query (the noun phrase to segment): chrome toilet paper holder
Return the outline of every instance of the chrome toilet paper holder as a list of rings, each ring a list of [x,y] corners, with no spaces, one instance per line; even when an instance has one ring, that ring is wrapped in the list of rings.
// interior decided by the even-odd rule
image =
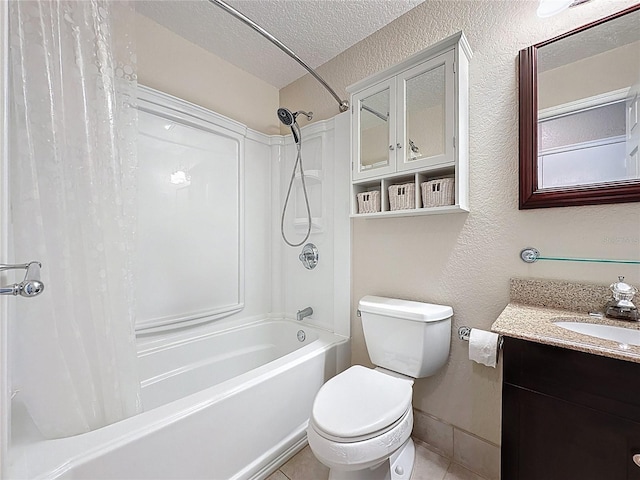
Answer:
[[[460,326],[458,329],[458,336],[461,340],[465,341],[469,341],[470,336],[472,328],[467,326]],[[503,336],[499,334],[498,345],[498,350],[501,350],[503,346]]]

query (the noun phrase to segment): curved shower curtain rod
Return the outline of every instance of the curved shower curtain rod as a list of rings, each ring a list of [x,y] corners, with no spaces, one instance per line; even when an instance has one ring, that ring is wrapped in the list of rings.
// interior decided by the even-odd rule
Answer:
[[[349,108],[349,101],[341,99],[336,93],[314,69],[309,66],[301,59],[289,48],[259,25],[255,22],[237,10],[221,0],[207,0],[211,3],[221,8],[256,31],[279,48],[297,62],[311,74],[334,98],[338,102],[340,112],[346,112]]]

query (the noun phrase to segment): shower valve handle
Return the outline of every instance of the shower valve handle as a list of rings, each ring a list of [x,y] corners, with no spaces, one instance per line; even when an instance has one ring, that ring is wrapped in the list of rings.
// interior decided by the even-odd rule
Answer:
[[[316,246],[312,243],[309,243],[304,246],[302,251],[299,256],[299,259],[303,264],[305,268],[310,270],[314,269],[317,265],[319,260],[319,254]]]

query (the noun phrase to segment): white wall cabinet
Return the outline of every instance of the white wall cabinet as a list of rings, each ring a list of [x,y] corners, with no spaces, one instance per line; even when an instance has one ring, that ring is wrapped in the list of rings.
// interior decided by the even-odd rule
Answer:
[[[468,211],[468,71],[471,52],[463,33],[460,32],[408,58],[401,63],[357,83],[347,89],[351,94],[352,120],[352,216],[395,216]],[[422,201],[421,183],[442,178],[454,178],[455,196],[449,201],[450,205],[428,206]],[[413,201],[404,204],[402,210],[392,210],[389,187],[393,185],[413,183]],[[376,190],[380,199],[380,212],[359,212],[357,194]]]

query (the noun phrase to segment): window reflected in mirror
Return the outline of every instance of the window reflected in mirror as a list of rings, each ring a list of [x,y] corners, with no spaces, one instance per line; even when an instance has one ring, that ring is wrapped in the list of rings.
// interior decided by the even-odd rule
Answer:
[[[625,101],[613,103],[563,114],[539,117],[538,130],[539,145],[538,162],[538,185],[540,189],[620,181],[638,178],[638,165],[631,156],[627,160],[625,144]]]

